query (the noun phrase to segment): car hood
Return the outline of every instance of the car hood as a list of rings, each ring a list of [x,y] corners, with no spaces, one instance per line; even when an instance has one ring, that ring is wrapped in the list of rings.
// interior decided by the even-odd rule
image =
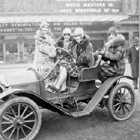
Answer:
[[[7,73],[9,74],[4,75],[8,84],[9,84],[9,86],[17,85],[21,84],[19,85],[24,84],[33,83],[38,81],[37,77],[34,71],[28,70],[24,70],[26,71],[20,71],[12,73]]]

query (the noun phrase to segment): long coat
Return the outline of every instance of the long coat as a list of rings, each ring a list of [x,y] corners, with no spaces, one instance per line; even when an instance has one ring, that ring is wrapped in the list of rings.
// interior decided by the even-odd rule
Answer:
[[[35,53],[34,57],[33,66],[37,73],[44,78],[46,77],[46,76],[50,71],[54,65],[54,58],[56,55],[56,49],[54,45],[54,40],[52,36],[50,35],[52,34],[45,34],[47,35],[42,34],[42,33],[39,29],[36,33],[35,38]],[[44,52],[46,53],[43,53]]]
[[[134,46],[134,45],[129,49],[128,54],[128,62],[130,63],[131,67],[132,75],[134,78],[138,78],[139,76],[139,50],[137,51],[135,47]]]
[[[125,71],[125,63],[124,59],[126,51],[125,52],[124,42],[125,40],[123,36],[122,35],[118,35],[118,37],[117,35],[111,45],[107,49],[106,47],[105,54],[103,56],[103,60],[106,62],[102,64],[99,71],[99,78],[102,82],[106,80],[106,79],[110,77],[123,75]]]

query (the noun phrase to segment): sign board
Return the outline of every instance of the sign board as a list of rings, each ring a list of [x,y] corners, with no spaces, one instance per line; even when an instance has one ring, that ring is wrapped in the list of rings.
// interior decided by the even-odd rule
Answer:
[[[67,27],[71,28],[72,32],[76,27],[80,27],[82,28],[86,31],[107,31],[109,27],[113,25],[113,22],[51,22],[50,24],[50,28],[53,33],[58,32],[62,32],[65,27]],[[40,22],[35,22],[37,23],[0,23],[0,33],[35,33],[39,28]]]
[[[5,15],[10,14],[8,15],[19,14],[25,14],[23,15],[30,14],[83,14],[81,13],[88,14],[122,14],[124,9],[123,2],[123,0],[0,0],[0,15]]]

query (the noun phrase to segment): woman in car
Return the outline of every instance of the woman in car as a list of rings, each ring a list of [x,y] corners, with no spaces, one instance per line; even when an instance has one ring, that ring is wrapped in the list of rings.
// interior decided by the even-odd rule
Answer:
[[[80,74],[83,68],[86,68],[91,66],[92,65],[93,51],[92,44],[90,42],[89,36],[85,34],[82,28],[76,28],[74,32],[74,38],[72,44],[71,51],[70,51],[75,61],[75,62],[70,63],[66,63],[61,66],[60,67],[60,75],[58,81],[55,85],[49,85],[49,88],[58,93],[65,91],[66,87],[63,87],[63,89],[61,89],[61,85],[65,82],[66,82],[67,74],[68,72],[71,76],[76,77],[78,77]]]
[[[119,34],[118,33],[118,29],[115,27],[110,27],[107,33],[108,35],[108,41],[105,45],[105,46],[102,51],[98,51],[100,52],[98,53],[102,55],[102,60],[104,60],[104,61],[101,66],[99,72],[99,79],[103,82],[110,77],[124,75],[125,69],[125,62],[124,57],[125,59],[126,50],[124,45],[125,43],[125,39],[123,35]]]
[[[69,28],[65,28],[63,31],[61,36],[57,39],[56,43],[56,47],[58,47],[62,48],[68,52],[70,52],[72,43],[72,38],[73,40],[71,29]],[[65,55],[63,58],[63,60],[61,60],[61,66],[66,63],[70,61],[70,56],[69,55]],[[62,90],[62,92],[65,91],[64,92],[68,90],[66,87],[66,81],[64,81],[61,87],[62,89],[66,89],[64,90]],[[59,77],[59,74],[58,76],[53,84],[55,85],[58,81]],[[60,51],[59,49],[58,51]]]
[[[56,43],[56,47],[61,47],[65,49],[66,51],[70,51],[72,42],[72,36],[71,29],[70,28],[66,28],[63,30],[63,34],[57,39]]]

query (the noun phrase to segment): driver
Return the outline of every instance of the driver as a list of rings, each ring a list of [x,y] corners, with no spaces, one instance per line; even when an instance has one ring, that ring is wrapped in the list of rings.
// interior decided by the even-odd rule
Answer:
[[[67,71],[71,76],[76,77],[80,76],[80,74],[83,68],[91,67],[93,62],[93,50],[91,42],[90,44],[90,39],[88,35],[85,34],[83,29],[81,28],[76,28],[74,32],[74,38],[72,42],[71,51],[70,51],[76,62],[66,63],[60,66],[60,75],[58,81],[55,85],[49,85],[48,87],[57,93],[64,92],[66,89],[66,84],[64,87],[63,84],[65,82],[66,82],[67,75]]]
[[[102,55],[102,58],[104,61],[100,67],[99,74],[99,80],[101,80],[103,82],[110,77],[119,76],[124,74],[125,70],[125,59],[124,61],[126,51],[125,48],[124,43],[125,45],[125,39],[123,35],[119,34],[118,33],[118,29],[115,27],[110,27],[107,33],[108,35],[108,41],[105,45],[105,46],[102,51],[101,51],[98,53]]]

